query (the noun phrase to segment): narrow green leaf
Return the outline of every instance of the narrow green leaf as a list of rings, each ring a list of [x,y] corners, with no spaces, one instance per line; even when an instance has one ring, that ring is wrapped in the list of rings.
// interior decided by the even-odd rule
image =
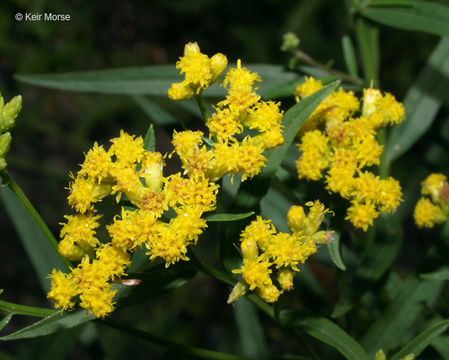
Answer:
[[[380,216],[376,221],[376,228],[372,230],[377,234],[375,240],[371,246],[365,246],[362,256],[361,263],[357,271],[357,277],[362,279],[375,281],[381,278],[384,273],[390,268],[400,251],[403,238],[403,229],[397,219],[391,216]]]
[[[93,320],[92,314],[86,316],[86,311],[83,309],[78,309],[71,312],[63,312],[65,313],[58,312],[48,316],[41,320],[33,324],[6,336],[1,337],[0,340],[15,340],[29,338],[33,338],[51,334],[55,332],[74,327],[87,322]]]
[[[347,70],[350,75],[356,78],[358,77],[357,62],[354,47],[351,38],[347,35],[346,35],[342,37],[342,46],[344,58]]]
[[[449,342],[449,335],[443,335],[445,336],[440,336],[432,340],[432,347],[438,352],[441,357],[441,360],[449,360],[449,348],[447,345]]]
[[[78,337],[82,330],[82,326],[78,326],[80,327],[71,328],[63,331],[59,331],[47,336],[40,339],[34,351],[33,359],[38,360],[63,360],[67,358],[69,353],[75,345],[78,340]]]
[[[281,311],[280,315],[281,323],[286,326],[297,327],[308,333],[308,334],[324,343],[329,345],[337,350],[348,360],[369,360],[368,356],[359,343],[333,322],[325,318],[317,317],[303,317],[295,311]]]
[[[50,281],[47,277],[51,272],[53,268],[67,271],[67,267],[47,237],[30,214],[9,187],[0,187],[0,193],[1,201],[5,208],[18,233],[29,259],[34,268],[37,279],[46,293],[50,290]]]
[[[55,313],[56,311],[52,309],[42,308],[36,307],[17,304],[1,300],[0,299],[0,310],[7,313],[33,316],[44,317]]]
[[[336,232],[333,237],[333,240],[329,243],[327,247],[331,258],[334,263],[338,269],[345,271],[346,267],[342,259],[340,249],[340,233]]]
[[[361,54],[361,55],[365,84],[369,86],[372,80],[375,87],[378,82],[379,62],[380,57],[379,52],[378,29],[370,24],[359,16],[356,20],[357,37]]]
[[[425,66],[405,96],[404,103],[407,119],[399,126],[397,126],[392,129],[385,149],[387,161],[390,163],[399,157],[414,145],[415,143],[427,130],[431,126],[440,107],[443,99],[447,98],[447,88],[449,84],[449,39],[442,39],[436,47],[429,58]]]
[[[372,20],[390,26],[406,30],[417,31],[421,31],[441,36],[449,36],[449,7],[438,3],[426,1],[415,0],[406,3],[406,7],[402,4],[395,7],[391,6],[385,8],[377,6],[370,6],[359,9],[359,13]]]
[[[378,319],[368,330],[362,339],[361,343],[368,352],[373,354],[381,347],[384,351],[388,351],[400,345],[403,337],[410,329],[424,307],[424,302],[436,293],[440,291],[441,286],[441,282],[433,281],[421,281],[410,276],[402,285],[397,295]]]
[[[13,313],[9,313],[5,315],[0,319],[0,331],[9,323],[12,318],[14,314]]]
[[[449,267],[442,267],[442,268],[436,271],[431,273],[422,274],[419,276],[423,279],[432,280],[449,280]]]
[[[416,1],[414,0],[372,0],[368,3],[370,7],[416,7]]]
[[[106,94],[167,96],[167,92],[172,83],[181,81],[182,77],[179,72],[174,65],[157,65],[142,67],[123,68],[104,70],[54,74],[19,74],[14,77],[18,80],[29,84],[48,88],[81,92],[92,92]],[[297,76],[295,73],[286,71],[282,66],[265,64],[244,65],[251,70],[259,74],[263,80],[259,88],[259,92],[263,95],[270,89],[288,81],[294,80]],[[224,97],[227,91],[216,83],[204,92],[204,96],[209,97]]]
[[[207,215],[205,219],[210,222],[219,222],[234,221],[244,219],[253,215],[255,214],[252,210],[251,212],[249,212],[238,214],[223,213],[219,214],[213,214],[208,216]]]
[[[168,125],[172,125],[178,123],[175,117],[160,106],[150,99],[144,96],[140,95],[132,95],[131,97],[141,108],[155,124],[162,126]]]
[[[152,124],[151,124],[148,129],[146,135],[145,133],[144,142],[144,148],[145,150],[154,152],[155,150],[156,143],[155,136],[154,128]]]
[[[417,336],[394,355],[390,360],[399,360],[403,357],[413,353],[416,359],[420,353],[428,346],[433,339],[437,337],[446,330],[449,326],[449,320],[445,320],[437,323],[432,326]]]
[[[243,351],[243,355],[249,358],[260,359],[268,358],[267,357],[268,352],[263,330],[257,313],[254,307],[254,305],[245,298],[243,298],[236,302],[234,309],[234,313],[238,330],[240,335],[240,341]]]

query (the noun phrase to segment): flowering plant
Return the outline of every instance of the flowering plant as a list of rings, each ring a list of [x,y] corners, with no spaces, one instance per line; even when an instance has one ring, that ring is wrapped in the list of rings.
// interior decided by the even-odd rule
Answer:
[[[188,42],[175,65],[151,66],[145,89],[134,98],[154,119],[145,134],[137,135],[124,128],[107,141],[93,141],[76,172],[70,173],[67,188],[67,215],[61,214],[58,241],[13,178],[7,160],[15,122],[20,120],[22,97],[18,95],[6,103],[0,95],[0,151],[1,199],[25,246],[34,246],[28,253],[52,308],[27,306],[0,299],[0,330],[19,314],[43,318],[1,337],[5,341],[76,333],[82,339],[90,323],[116,329],[162,347],[167,358],[247,359],[251,358],[385,360],[387,352],[392,359],[411,360],[423,352],[428,358],[449,358],[445,332],[449,325],[447,314],[447,230],[449,214],[449,185],[444,168],[427,174],[413,184],[403,179],[394,166],[433,122],[437,110],[416,101],[416,93],[431,85],[427,67],[403,102],[379,85],[379,69],[373,60],[379,47],[377,23],[447,36],[447,24],[427,23],[449,13],[448,7],[423,1],[352,1],[360,65],[350,36],[346,35],[342,41],[347,73],[317,62],[301,50],[299,39],[292,33],[285,34],[281,48],[290,59],[287,67],[248,65],[244,59],[231,59],[221,52],[208,57],[196,42]],[[240,348],[207,350],[142,330],[127,320],[125,314],[136,316],[157,296],[175,296],[174,290],[194,285],[199,273],[207,276],[210,285],[223,287],[214,296],[225,311],[234,312],[242,343]],[[120,93],[115,80],[105,87],[104,78],[114,77],[116,69],[95,73],[91,79],[83,73],[20,76],[21,81],[67,90],[83,91],[87,82],[90,91]],[[404,233],[407,221],[416,223],[416,232],[444,226],[441,239],[425,249],[426,262],[415,269],[401,264],[400,257],[407,248]],[[158,117],[177,118],[158,104],[156,97],[162,97],[170,109],[186,109],[200,120],[192,126],[166,126],[170,146],[158,146],[158,129],[164,126]],[[446,56],[449,52],[449,43],[443,38],[428,62],[447,75]],[[121,79],[134,79],[131,70],[122,70]],[[403,16],[416,20],[414,24],[397,20]],[[416,185],[421,182],[421,199]]]

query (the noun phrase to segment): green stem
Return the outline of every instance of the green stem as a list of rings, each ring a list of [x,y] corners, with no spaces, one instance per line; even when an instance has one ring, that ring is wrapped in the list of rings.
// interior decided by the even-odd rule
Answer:
[[[191,346],[188,346],[174,342],[143,331],[109,318],[106,320],[101,320],[97,319],[96,321],[115,329],[123,331],[126,333],[159,346],[167,348],[173,348],[181,350],[186,353],[201,358],[223,360],[246,360],[246,358],[225,353],[218,352]]]
[[[382,179],[386,179],[389,175],[389,165],[387,160],[385,151],[381,154],[380,159],[379,170],[379,174]],[[379,144],[384,146],[386,142],[386,131],[387,130],[383,129],[379,131],[377,136]]]
[[[331,69],[327,66],[315,60],[310,56],[301,50],[298,49],[294,51],[294,55],[299,59],[312,66],[322,70],[330,74],[335,76],[337,78],[359,85],[363,83],[362,79],[354,77],[349,74],[337,70]]]
[[[190,248],[188,255],[199,271],[216,279],[232,287],[237,283],[234,280],[225,274],[213,268],[206,265],[199,260]],[[272,307],[266,303],[255,294],[247,295],[247,298],[262,311],[272,318],[276,320],[274,312]]]
[[[10,174],[6,171],[2,174],[4,178],[4,182],[16,196],[25,208],[42,231],[47,238],[51,246],[52,246],[66,266],[70,267],[72,264],[65,258],[60,255],[58,251],[58,242],[49,229],[37,211],[31,203],[18,185]]]
[[[206,107],[203,95],[200,93],[195,97],[201,112],[204,121],[206,121],[210,118],[209,117]]]
[[[8,313],[24,315],[41,317],[45,317],[53,314],[57,312],[57,310],[28,306],[13,303],[2,300],[0,300],[0,310]]]

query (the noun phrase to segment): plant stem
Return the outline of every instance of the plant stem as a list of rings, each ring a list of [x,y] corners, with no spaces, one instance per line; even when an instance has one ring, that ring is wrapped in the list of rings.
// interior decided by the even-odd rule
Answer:
[[[143,331],[109,318],[106,320],[101,320],[97,319],[96,321],[103,324],[139,338],[157,345],[167,348],[176,348],[188,354],[201,358],[223,360],[246,360],[246,358],[225,353],[204,349],[198,347],[188,346],[174,342]]]
[[[195,97],[201,112],[203,118],[205,122],[209,119],[209,115],[208,115],[204,99],[202,92]]]
[[[379,174],[380,178],[382,179],[386,179],[389,175],[389,164],[387,160],[385,151],[380,155]],[[379,131],[377,136],[379,144],[384,146],[386,142],[386,131],[387,130],[383,129]]]
[[[349,82],[359,85],[363,83],[362,79],[354,77],[346,73],[336,70],[330,69],[325,65],[315,60],[307,54],[301,50],[297,49],[296,51],[295,49],[294,55],[299,59],[312,66],[327,72],[335,76],[336,77]]]
[[[230,286],[234,286],[236,283],[233,279],[229,277],[225,274],[213,268],[206,265],[199,260],[190,248],[188,255],[199,271],[216,279]],[[251,294],[246,297],[262,311],[272,318],[276,320],[274,314],[272,307],[266,303],[254,294]]]
[[[44,308],[35,307],[22,305],[9,302],[0,299],[0,310],[9,313],[24,315],[41,317],[45,317],[53,314],[57,312],[57,310]]]
[[[10,174],[6,171],[1,175],[4,177],[4,181],[10,189],[12,191],[22,204],[47,238],[50,244],[54,249],[60,257],[64,264],[69,267],[73,265],[69,261],[60,255],[58,251],[58,242],[49,229],[37,211],[31,203],[18,185]]]

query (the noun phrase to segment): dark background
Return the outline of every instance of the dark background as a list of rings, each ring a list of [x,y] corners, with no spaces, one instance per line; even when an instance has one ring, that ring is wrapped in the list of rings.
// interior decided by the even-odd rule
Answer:
[[[184,43],[196,40],[204,53],[211,55],[217,52],[225,53],[232,64],[239,57],[245,63],[265,63],[286,64],[287,56],[279,50],[283,32],[292,31],[301,38],[301,49],[322,63],[333,61],[335,69],[345,70],[341,48],[341,37],[349,33],[354,40],[352,23],[343,1],[250,0],[241,2],[204,0],[140,1],[129,2],[121,1],[50,1],[2,0],[0,7],[0,88],[6,100],[17,94],[23,95],[23,108],[13,132],[13,143],[7,159],[10,171],[54,233],[58,235],[63,215],[69,212],[66,201],[69,170],[75,172],[86,151],[97,141],[104,143],[110,138],[118,135],[120,129],[136,134],[144,134],[150,121],[131,99],[125,96],[108,96],[55,91],[19,83],[14,78],[14,74],[52,73],[159,64],[174,64],[182,54]],[[225,304],[229,289],[216,281],[198,275],[190,284],[144,305],[122,311],[119,317],[136,326],[172,340],[237,354],[240,350],[239,337],[233,319],[233,308]],[[439,39],[434,36],[380,27],[381,59],[380,83],[382,89],[391,92],[401,99]],[[0,288],[4,289],[3,299],[23,304],[50,307],[39,285],[21,243],[3,208],[0,205]],[[107,328],[90,324],[68,358],[111,359],[132,358],[158,358],[160,351],[146,344]],[[447,164],[447,147],[431,145],[434,139],[449,132],[444,111],[438,118],[434,126],[405,157],[404,168],[399,170],[398,177],[406,177],[406,166],[419,161],[424,170],[442,170]],[[18,358],[32,358],[49,347],[45,340],[0,343],[1,351]],[[19,22],[13,19],[16,12],[55,13],[70,14],[70,22]],[[166,150],[171,129],[158,128],[157,148]],[[266,327],[269,340],[274,343],[281,340],[277,329],[267,322]],[[7,331],[14,331],[30,320],[16,316]],[[0,359],[7,358],[0,350]],[[79,335],[74,330],[73,339]],[[289,347],[289,339],[283,341]]]

